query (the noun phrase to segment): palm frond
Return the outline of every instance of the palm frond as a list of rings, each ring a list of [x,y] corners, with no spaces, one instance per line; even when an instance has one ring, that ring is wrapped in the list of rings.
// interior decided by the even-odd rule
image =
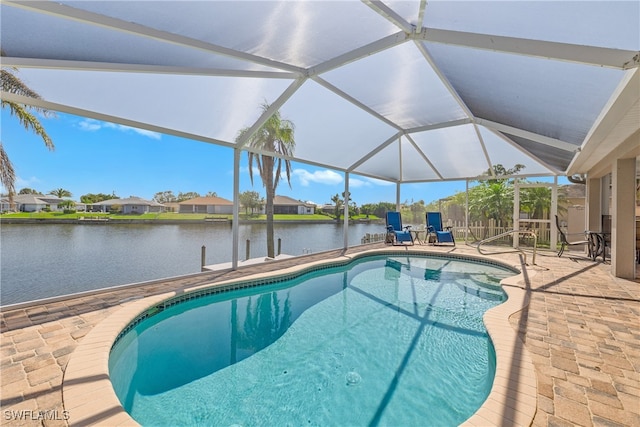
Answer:
[[[54,150],[54,144],[44,128],[36,117],[26,109],[24,105],[9,101],[2,100],[2,107],[8,106],[11,114],[18,118],[21,125],[28,131],[32,131],[41,137],[46,146],[50,150]]]
[[[13,194],[15,194],[15,172],[12,164],[6,152],[3,147],[2,143],[0,143],[0,182],[5,188],[8,192],[9,196],[9,202],[11,206],[13,199]]]
[[[3,68],[0,72],[0,82],[1,80],[2,91],[10,93],[24,96],[37,99],[41,99],[40,95],[34,91],[29,88],[25,83],[14,74]]]

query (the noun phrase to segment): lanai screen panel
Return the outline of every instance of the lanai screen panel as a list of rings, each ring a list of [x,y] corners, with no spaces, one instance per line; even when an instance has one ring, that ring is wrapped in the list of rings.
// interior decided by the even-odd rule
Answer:
[[[352,96],[403,129],[408,129],[416,127],[466,118],[465,112],[431,67],[425,60],[424,56],[413,42],[405,43],[359,60],[322,75],[321,77]]]
[[[138,23],[148,27],[197,40],[299,67],[307,68],[398,31],[397,27],[358,1],[247,1],[243,0],[223,1],[175,1],[97,1],[62,2],[73,6],[127,21]]]
[[[634,0],[628,1],[499,1],[444,1],[434,0],[428,2],[425,14],[425,27],[536,40],[620,49],[635,50],[640,49],[640,39],[638,31],[640,12],[640,2]]]
[[[487,156],[478,154],[484,138],[489,164],[527,163],[526,171],[564,172],[617,95],[622,84],[637,70],[640,45],[640,3],[636,1],[511,1],[318,1],[54,1],[24,2],[5,0],[0,4],[0,31],[5,65],[15,66],[26,83],[44,97],[42,104],[59,110],[234,147],[239,130],[259,124],[262,103],[270,103],[297,126],[295,160],[396,182],[467,178],[487,169]],[[427,141],[438,140],[440,145],[435,151]],[[479,129],[482,139],[467,129]]]
[[[506,138],[498,132],[493,131],[482,126],[478,126],[478,128],[492,164],[500,164],[506,169],[513,169],[518,163],[526,167],[518,173],[521,175],[533,174],[534,175],[552,175],[557,170],[561,170],[560,165],[553,162],[547,162],[547,158],[533,158],[529,155],[514,141],[514,137]],[[553,149],[554,154],[560,151],[547,146],[545,147],[549,149]]]
[[[473,177],[481,174],[490,167],[485,155],[480,141],[473,125],[468,125],[450,127],[422,132],[411,135],[420,148],[426,155],[444,179],[454,179],[460,176]]]
[[[295,123],[296,147],[295,152],[296,158],[313,163],[333,165],[345,171],[397,132],[394,128],[341,97],[312,81],[307,81],[288,101],[281,109],[281,116]],[[374,173],[379,179],[387,176]]]
[[[524,150],[536,153],[538,159],[545,164],[556,170],[565,170],[568,165],[574,156],[575,152],[559,149],[552,146],[545,145],[520,137],[506,133],[503,135],[515,143]],[[530,167],[522,173],[535,173],[531,167]]]
[[[369,176],[376,177],[381,179],[395,182],[399,182],[402,178],[400,174],[401,170],[401,152],[397,140],[386,146],[361,165],[356,168],[353,172],[365,176]]]
[[[28,58],[33,57],[55,60],[89,61],[106,64],[119,64],[123,67],[127,64],[180,67],[186,70],[215,69],[282,72],[282,70],[252,62],[238,59],[176,44],[149,37],[142,37],[123,31],[116,31],[108,28],[46,14],[40,14],[13,7],[1,7],[2,37],[3,46],[10,46],[11,56]]]
[[[624,75],[624,71],[560,61],[541,61],[537,58],[465,48],[428,44],[427,48],[433,55],[435,62],[447,76],[475,117],[485,119],[578,145],[583,141],[593,123]]]
[[[402,182],[419,182],[440,180],[442,178],[429,162],[426,155],[420,149],[420,147],[408,138],[402,137],[400,141],[402,164]],[[395,143],[394,150],[397,145],[397,143]]]
[[[266,100],[275,99],[291,82],[286,80],[230,77],[213,77],[183,75],[88,71],[22,69],[20,77],[38,90],[41,96],[52,102],[67,105],[108,116],[115,120],[120,119],[138,123],[140,127],[152,126],[233,143],[240,129],[253,125],[260,115],[259,105]]]

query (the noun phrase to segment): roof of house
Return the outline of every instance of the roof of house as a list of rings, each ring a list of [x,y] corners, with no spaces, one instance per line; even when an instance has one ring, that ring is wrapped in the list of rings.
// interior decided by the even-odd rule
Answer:
[[[65,199],[52,195],[25,194],[24,194],[19,195],[15,195],[13,198],[15,203],[24,204],[56,204],[65,201]]]
[[[46,202],[37,197],[37,195],[31,194],[24,194],[20,195],[15,195],[13,198],[14,202],[20,204],[47,204]]]
[[[207,197],[198,197],[180,202],[178,203],[181,205],[233,205],[232,201],[220,197],[214,196],[209,196]]]
[[[102,205],[106,206],[117,205],[134,205],[157,206],[164,206],[163,204],[153,201],[146,200],[139,197],[131,197],[123,199],[111,199],[95,203],[92,205]]]
[[[286,196],[282,196],[276,195],[274,198],[274,205],[285,205],[300,206],[313,207],[314,205],[309,204],[309,203],[298,200],[296,200],[290,197]]]

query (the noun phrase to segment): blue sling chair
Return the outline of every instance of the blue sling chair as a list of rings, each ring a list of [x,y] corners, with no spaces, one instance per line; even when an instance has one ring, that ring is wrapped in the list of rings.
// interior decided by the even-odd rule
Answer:
[[[412,246],[414,243],[413,238],[409,230],[411,226],[402,226],[401,214],[398,212],[387,212],[386,217],[387,234],[387,238],[386,242],[391,243],[395,245],[404,243],[405,242],[409,242]]]
[[[454,237],[450,227],[446,227],[446,231],[442,225],[442,217],[440,212],[426,212],[426,221],[427,231],[429,235],[435,236],[437,243],[452,243],[455,245]]]

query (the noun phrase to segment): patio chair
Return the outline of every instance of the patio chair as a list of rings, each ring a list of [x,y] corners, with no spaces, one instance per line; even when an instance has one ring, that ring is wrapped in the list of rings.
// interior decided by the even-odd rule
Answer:
[[[451,230],[452,227],[442,227],[442,217],[440,212],[427,212],[426,215],[427,236],[427,240],[430,241],[431,236],[435,237],[436,243],[452,243],[455,247],[455,240],[453,234]]]
[[[590,244],[590,241],[586,239],[582,240],[574,241],[572,242],[568,241],[566,234],[562,230],[560,225],[559,220],[557,215],[555,215],[555,219],[558,232],[560,236],[560,240],[561,246],[557,256],[561,257],[564,251],[567,246],[572,246]]]
[[[387,236],[386,243],[398,244],[402,244],[409,241],[412,246],[414,244],[413,237],[410,231],[411,226],[407,226],[403,227],[402,224],[401,214],[398,212],[387,212],[386,217]]]

